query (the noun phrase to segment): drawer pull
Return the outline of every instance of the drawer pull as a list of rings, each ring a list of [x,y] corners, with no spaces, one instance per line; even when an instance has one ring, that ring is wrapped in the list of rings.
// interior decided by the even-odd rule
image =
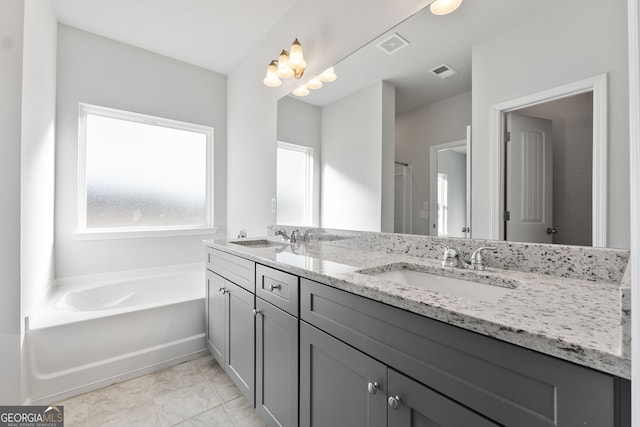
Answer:
[[[394,397],[389,397],[388,402],[389,406],[393,409],[398,409],[398,408],[402,402],[401,398],[397,395]]]
[[[269,290],[272,291],[281,289],[281,285],[277,284],[272,284],[270,285],[269,286]]]
[[[379,387],[379,383],[375,382],[371,383],[370,381],[368,384],[368,392],[373,395],[374,393],[375,395]]]

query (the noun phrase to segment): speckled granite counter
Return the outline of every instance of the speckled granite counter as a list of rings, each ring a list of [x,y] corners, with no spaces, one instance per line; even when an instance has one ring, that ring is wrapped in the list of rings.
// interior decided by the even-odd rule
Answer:
[[[358,233],[328,234],[321,232],[302,244],[283,244],[273,247],[255,247],[233,244],[233,240],[205,241],[206,245],[312,280],[501,340],[628,379],[631,371],[629,310],[630,278],[625,272],[629,256],[629,251],[618,250],[491,242],[498,250],[486,257],[488,266],[484,273],[471,270],[441,268],[438,258],[442,252],[432,242],[452,243],[448,239],[378,233]],[[383,271],[398,263],[404,263],[409,267],[485,283],[515,283],[515,288],[496,301],[474,300],[421,289],[372,276],[359,271]],[[488,242],[456,239],[454,243],[466,254],[465,247],[476,248]]]

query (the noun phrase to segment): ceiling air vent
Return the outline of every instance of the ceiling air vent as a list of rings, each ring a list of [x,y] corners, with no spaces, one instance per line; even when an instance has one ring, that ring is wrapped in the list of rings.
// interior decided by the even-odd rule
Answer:
[[[389,37],[383,40],[377,44],[377,47],[386,53],[390,55],[407,46],[410,44],[409,42],[396,33],[394,33]]]
[[[430,70],[430,72],[434,74],[438,77],[442,79],[444,79],[453,75],[457,74],[457,71],[448,65],[446,64],[442,64]]]

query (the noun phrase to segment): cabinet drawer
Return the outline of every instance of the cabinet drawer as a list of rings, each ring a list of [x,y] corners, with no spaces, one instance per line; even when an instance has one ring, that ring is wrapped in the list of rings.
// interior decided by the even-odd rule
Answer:
[[[228,280],[240,286],[255,294],[255,263],[240,257],[218,250],[211,248],[207,248],[207,268]]]
[[[271,303],[277,307],[297,317],[299,312],[298,307],[298,296],[299,292],[298,277],[281,271],[258,264],[256,267],[256,295],[261,298]]]
[[[434,320],[302,278],[300,293],[300,318],[311,324],[475,411],[506,426],[536,426],[615,425],[615,394],[616,382],[614,377]]]

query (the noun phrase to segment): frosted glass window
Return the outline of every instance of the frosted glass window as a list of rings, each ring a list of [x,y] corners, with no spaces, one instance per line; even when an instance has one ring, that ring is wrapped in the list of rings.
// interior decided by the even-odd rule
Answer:
[[[212,226],[210,203],[211,176],[209,156],[212,144],[212,128],[97,107],[81,105],[81,125],[84,131],[81,135],[81,162],[85,164],[81,171],[82,192],[81,196],[80,229],[89,231],[100,230],[149,230],[207,228]]]
[[[282,142],[278,142],[277,155],[277,224],[307,226],[311,225],[312,195],[313,153],[312,148]]]

